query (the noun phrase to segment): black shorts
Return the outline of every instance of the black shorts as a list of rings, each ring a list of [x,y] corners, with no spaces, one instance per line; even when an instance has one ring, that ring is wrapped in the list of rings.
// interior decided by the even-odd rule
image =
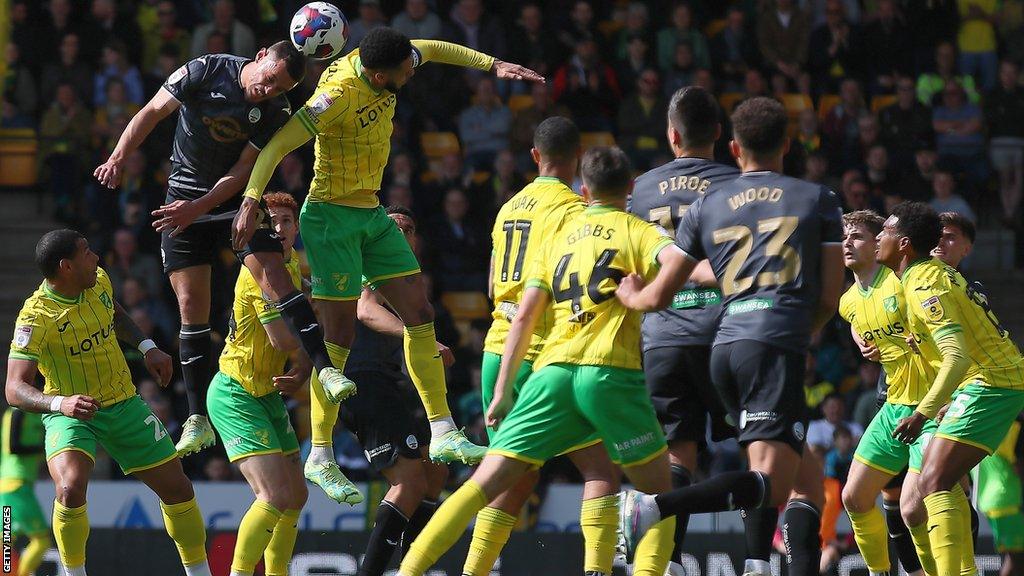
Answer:
[[[756,440],[782,442],[792,447],[798,454],[802,453],[806,437],[809,415],[804,392],[805,354],[752,340],[742,340],[714,346],[711,355],[711,376],[730,418],[737,423],[739,443],[744,446]]]
[[[344,426],[355,435],[363,449],[372,468],[379,472],[393,466],[399,457],[419,460],[423,458],[421,450],[429,445],[430,433],[425,416],[417,416],[418,398],[413,391],[405,387],[390,376],[379,372],[360,371],[347,374],[357,385],[359,391],[340,405],[340,418]]]
[[[885,485],[884,489],[890,489],[901,488],[909,469],[908,467],[904,467],[899,473],[891,478],[889,482]]]
[[[686,346],[660,347],[648,350],[642,355],[646,385],[657,416],[662,425],[668,442],[681,441],[691,441],[704,445],[706,437],[707,424],[710,418],[712,439],[717,442],[735,436],[735,429],[726,422],[726,414],[710,376],[711,346],[690,345]]]
[[[170,237],[170,231],[166,230],[161,233],[161,257],[165,274],[192,266],[211,265],[219,258],[222,251],[231,248],[231,228],[234,212],[203,217],[176,236]],[[241,262],[248,254],[272,252],[283,253],[283,247],[280,239],[273,229],[268,211],[261,200],[261,210],[253,237],[241,251],[233,251]],[[168,202],[176,199],[168,195]]]

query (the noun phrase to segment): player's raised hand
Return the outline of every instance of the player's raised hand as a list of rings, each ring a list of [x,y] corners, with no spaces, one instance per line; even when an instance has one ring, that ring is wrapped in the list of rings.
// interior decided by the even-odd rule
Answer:
[[[514,404],[514,398],[510,396],[496,393],[488,408],[485,421],[487,426],[492,427],[495,431],[511,410]]]
[[[631,273],[621,279],[616,290],[616,296],[622,304],[629,308],[633,308],[632,303],[634,298],[638,295],[645,285],[644,279],[639,275],[635,273]]]
[[[495,59],[493,66],[493,71],[498,78],[502,78],[514,80],[524,80],[534,82],[545,83],[545,78],[538,73],[530,69],[523,66]]]
[[[928,418],[915,410],[911,416],[901,419],[898,425],[892,434],[892,437],[905,444],[910,444],[914,442],[920,434],[925,423],[927,422]]]
[[[255,231],[255,227],[259,206],[257,201],[247,196],[243,201],[233,220],[232,227],[232,245],[235,251],[240,251],[249,243]]]
[[[443,344],[437,341],[437,348],[440,356],[445,367],[449,367],[453,365],[455,361],[454,355],[450,348]]]
[[[83,395],[74,395],[65,397],[61,402],[60,411],[65,416],[81,420],[90,420],[100,406],[98,401],[89,396]]]
[[[116,158],[112,157],[98,167],[94,171],[94,177],[104,186],[110,189],[114,189],[119,185],[122,173],[122,161]]]
[[[149,372],[161,387],[165,387],[169,384],[173,374],[173,364],[170,356],[158,348],[151,348],[144,356],[144,362],[148,372]]]
[[[177,200],[164,205],[150,213],[157,218],[152,224],[155,230],[162,233],[165,230],[170,230],[169,236],[173,237],[176,236],[186,229],[200,215],[196,209],[193,202],[186,200]]]

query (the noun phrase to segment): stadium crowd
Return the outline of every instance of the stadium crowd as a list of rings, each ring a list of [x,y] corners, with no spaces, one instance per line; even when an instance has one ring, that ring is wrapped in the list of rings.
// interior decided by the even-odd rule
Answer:
[[[594,143],[613,139],[628,152],[638,171],[662,164],[672,157],[665,140],[667,99],[679,87],[698,84],[719,95],[725,129],[715,159],[729,163],[727,114],[742,99],[764,94],[781,100],[789,112],[793,144],[785,161],[788,174],[831,185],[848,211],[870,207],[884,214],[902,200],[926,200],[940,211],[955,210],[984,226],[1023,230],[1020,206],[1024,175],[1024,102],[1019,65],[1024,61],[1024,2],[987,0],[740,0],[736,2],[572,0],[536,3],[471,0],[337,1],[350,20],[349,50],[373,27],[389,24],[411,37],[451,40],[539,71],[549,80],[543,85],[498,81],[474,71],[438,66],[421,68],[399,98],[390,160],[380,195],[383,203],[411,208],[418,217],[419,259],[432,281],[438,338],[457,353],[448,381],[456,417],[476,441],[484,440],[478,370],[488,321],[447,314],[445,293],[486,292],[491,225],[498,208],[536,172],[529,155],[534,128],[552,114],[570,116]],[[160,271],[159,236],[152,228],[150,212],[163,204],[174,124],[166,120],[127,162],[122,185],[114,192],[99,186],[90,174],[104,160],[133,114],[187,59],[223,51],[247,57],[282,37],[299,1],[163,0],[11,1],[0,128],[36,128],[39,140],[39,183],[58,219],[85,232],[112,280],[117,296],[139,326],[165,350],[175,349],[178,324],[173,293]],[[841,482],[854,444],[874,413],[878,368],[863,360],[838,318],[825,330],[808,355],[807,399],[821,414],[807,439],[827,461],[829,478]],[[127,350],[142,395],[175,437],[184,403],[181,385],[162,391],[146,374],[137,351]],[[286,156],[269,187],[304,199],[311,174],[311,146]],[[237,262],[229,251],[215,269],[212,320],[216,332],[225,335]],[[226,480],[239,477],[224,457],[211,451],[185,461],[194,478]],[[344,471],[355,480],[370,474],[359,446],[340,430],[335,445]],[[739,454],[734,441],[711,446],[704,473],[739,468]],[[288,95],[294,110],[306,102],[326,64],[312,61],[304,82]],[[300,398],[291,403],[300,437],[308,437],[308,403]],[[556,461],[545,469],[550,481],[572,481],[575,470]],[[457,134],[457,145],[438,145],[437,133]]]

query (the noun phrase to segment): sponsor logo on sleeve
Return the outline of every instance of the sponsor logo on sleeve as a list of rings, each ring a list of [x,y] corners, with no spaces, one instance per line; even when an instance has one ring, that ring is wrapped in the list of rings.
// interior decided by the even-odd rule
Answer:
[[[186,76],[188,72],[187,65],[183,65],[169,76],[167,80],[168,84],[173,84],[178,82]]]
[[[14,346],[21,348],[26,348],[31,341],[33,330],[33,326],[17,326],[14,335]]]
[[[920,303],[925,311],[925,315],[928,320],[933,321],[941,320],[944,316],[944,310],[938,295],[934,295]]]
[[[312,103],[308,105],[308,110],[310,118],[315,122],[319,121],[319,115],[323,114],[333,103],[333,99],[326,93],[322,93],[314,99]]]

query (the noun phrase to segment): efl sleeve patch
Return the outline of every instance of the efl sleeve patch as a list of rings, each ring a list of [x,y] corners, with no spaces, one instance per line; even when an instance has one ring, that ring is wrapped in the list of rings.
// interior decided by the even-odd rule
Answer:
[[[333,104],[332,98],[326,93],[322,93],[314,99],[312,103],[308,107],[310,115],[314,117],[321,115]]]
[[[175,84],[186,76],[188,72],[187,65],[183,65],[169,76],[167,80],[167,84]]]
[[[940,321],[944,316],[944,310],[938,295],[934,295],[922,302],[922,307],[925,311],[925,317],[930,321]]]
[[[13,342],[16,348],[27,348],[31,342],[33,331],[33,326],[17,326],[15,330]]]

